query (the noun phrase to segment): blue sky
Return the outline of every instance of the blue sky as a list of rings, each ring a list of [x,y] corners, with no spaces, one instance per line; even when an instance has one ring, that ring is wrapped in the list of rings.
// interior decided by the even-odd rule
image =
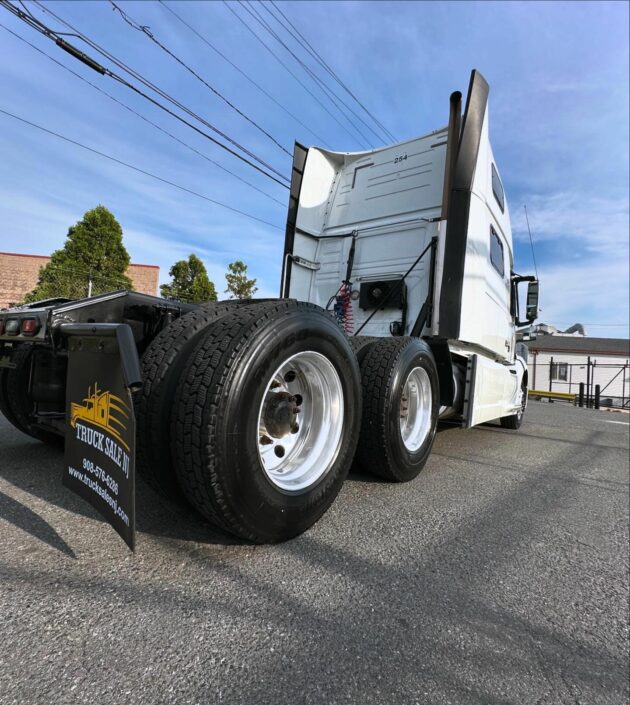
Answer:
[[[279,7],[388,129],[401,141],[445,125],[450,91],[466,89],[471,68],[479,68],[490,83],[491,137],[512,213],[517,271],[534,272],[522,205],[527,203],[541,281],[541,319],[563,328],[580,320],[591,335],[628,336],[629,54],[628,3],[472,3],[278,2]],[[113,81],[90,70],[1,8],[0,22],[148,118],[272,196],[280,204],[243,184],[161,133],[0,28],[0,107],[275,225],[255,222],[65,143],[0,114],[0,250],[46,254],[62,245],[68,227],[99,202],[108,206],[120,220],[132,261],[160,265],[163,282],[172,263],[194,251],[204,260],[219,292],[225,288],[224,272],[230,260],[245,259],[264,296],[278,294],[287,192]],[[121,7],[291,151],[293,140],[353,151],[362,144],[331,118],[221,2],[175,2],[171,7],[310,129],[306,129],[256,89],[157,2],[121,2]],[[50,9],[287,175],[291,160],[277,146],[229,108],[147,38],[124,23],[108,2],[48,2]],[[261,36],[314,94],[318,91],[284,49],[268,35]],[[27,0],[31,12],[56,30],[64,28]],[[230,4],[234,11],[253,24],[241,5]]]

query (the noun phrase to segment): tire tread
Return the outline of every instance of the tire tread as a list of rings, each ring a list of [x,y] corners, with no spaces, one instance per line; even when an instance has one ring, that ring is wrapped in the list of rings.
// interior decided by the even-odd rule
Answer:
[[[181,379],[172,414],[173,459],[182,489],[193,506],[209,520],[225,531],[256,543],[274,540],[255,527],[230,503],[221,480],[221,459],[213,430],[217,425],[221,399],[225,396],[232,370],[251,339],[274,320],[278,323],[284,315],[298,311],[304,312],[321,311],[313,304],[288,300],[276,300],[275,302],[261,303],[234,310],[211,325],[191,356]]]

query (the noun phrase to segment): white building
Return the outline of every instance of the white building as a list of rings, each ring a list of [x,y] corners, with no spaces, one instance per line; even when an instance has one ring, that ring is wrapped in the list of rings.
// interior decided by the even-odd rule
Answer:
[[[566,392],[578,394],[581,381],[585,386],[585,394],[594,395],[596,385],[600,386],[601,402],[603,406],[630,406],[630,340],[626,339],[598,338],[578,335],[541,335],[534,340],[527,341],[529,374],[529,388],[548,391]]]

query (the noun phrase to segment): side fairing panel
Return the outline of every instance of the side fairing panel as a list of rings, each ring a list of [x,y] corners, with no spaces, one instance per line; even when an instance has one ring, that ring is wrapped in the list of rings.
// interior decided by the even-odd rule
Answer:
[[[470,427],[505,416],[511,415],[519,409],[521,400],[520,391],[524,369],[524,365],[517,359],[513,365],[505,365],[478,354],[473,354],[468,359],[464,397],[464,417],[466,427]]]

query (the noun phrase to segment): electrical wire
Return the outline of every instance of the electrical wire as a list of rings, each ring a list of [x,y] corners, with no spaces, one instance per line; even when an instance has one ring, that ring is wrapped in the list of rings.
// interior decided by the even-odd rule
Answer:
[[[311,55],[327,72],[354,100],[371,118],[387,137],[395,142],[399,141],[374,115],[356,96],[344,82],[339,77],[297,28],[280,8],[274,0],[270,0],[270,3],[274,8],[295,32],[302,41],[304,46]],[[264,9],[268,9],[266,4]],[[297,37],[293,35],[297,42]]]
[[[266,168],[289,183],[289,179],[255,154],[241,145],[230,137],[167,93],[109,52],[72,25],[60,17],[38,0],[32,0],[40,9],[74,32],[76,36],[80,38],[99,53],[107,58],[124,71],[168,101],[191,116],[222,137]],[[7,5],[9,0],[0,0],[2,4]]]
[[[322,102],[291,70],[286,64],[258,35],[247,23],[230,5],[226,0],[222,0],[225,6],[245,27],[256,39],[296,81],[317,103],[352,139],[356,139],[356,136],[349,132],[347,129],[338,119]]]
[[[536,261],[533,241],[529,222],[527,210],[525,203],[524,208],[529,237],[532,253],[533,262],[537,280],[539,278],[538,273]]]
[[[316,53],[298,37],[291,27],[287,23],[281,15],[275,14],[279,11],[276,6],[272,6],[268,3],[258,3],[267,13],[295,42],[329,74],[330,72],[323,63]],[[339,110],[343,113],[338,101],[368,130],[370,131],[379,142],[383,141],[388,142],[390,138],[379,133],[360,115],[334,90],[329,87],[320,77],[313,73],[313,75],[321,86],[329,95],[330,99],[334,101]],[[346,119],[351,119],[345,114]]]
[[[157,39],[148,26],[140,24],[134,20],[112,0],[109,0],[114,9],[119,12],[123,20],[134,29],[144,34],[161,49],[175,60],[213,93],[222,100],[237,113],[246,120],[267,137],[288,156],[292,158],[292,154],[268,132],[242,111],[213,86]]]
[[[252,85],[306,130],[319,141],[322,146],[327,146],[323,137],[319,136],[313,129],[300,120],[297,116],[292,113],[237,65],[232,61],[205,37],[171,8],[164,0],[158,0],[159,3],[181,23],[186,27],[228,64],[234,68],[239,73]]]
[[[73,35],[81,39],[92,48],[148,88],[222,137],[283,180],[281,181],[237,152],[192,124],[165,106],[119,75],[104,67],[73,45],[60,38],[62,33],[52,30],[43,23],[27,15],[6,0],[0,0],[0,4],[72,55],[101,74],[109,76],[137,93],[211,141],[276,182],[288,188],[289,179],[270,165],[164,91],[130,67],[57,15],[38,0],[32,0],[40,9],[74,32]]]
[[[12,118],[46,133],[120,165],[149,177],[187,193],[219,206],[230,211],[266,225],[281,231],[284,229],[272,223],[246,212],[216,200],[150,172],[81,143],[73,139],[37,124],[1,108],[0,113]]]
[[[56,64],[113,101],[164,134],[220,169],[281,206],[285,206],[285,204],[209,157],[152,121],[136,111],[132,108],[106,91],[71,69],[53,57],[49,54],[14,32],[0,22],[0,26],[15,37]]]
[[[344,118],[360,138],[363,142],[364,147],[366,143],[369,147],[374,147],[373,143],[369,139],[343,110],[338,101],[335,95],[321,79],[294,53],[265,20],[251,2],[245,2],[241,0],[236,1],[283,47],[306,73]]]
[[[287,46],[264,18],[251,1],[237,0],[242,7],[283,47],[306,73],[339,112],[342,116],[361,138],[370,147],[374,146],[370,140],[344,111],[340,104],[343,100],[338,98],[336,95],[307,64],[306,64]],[[272,18],[277,20],[264,3],[259,3],[271,16]]]

